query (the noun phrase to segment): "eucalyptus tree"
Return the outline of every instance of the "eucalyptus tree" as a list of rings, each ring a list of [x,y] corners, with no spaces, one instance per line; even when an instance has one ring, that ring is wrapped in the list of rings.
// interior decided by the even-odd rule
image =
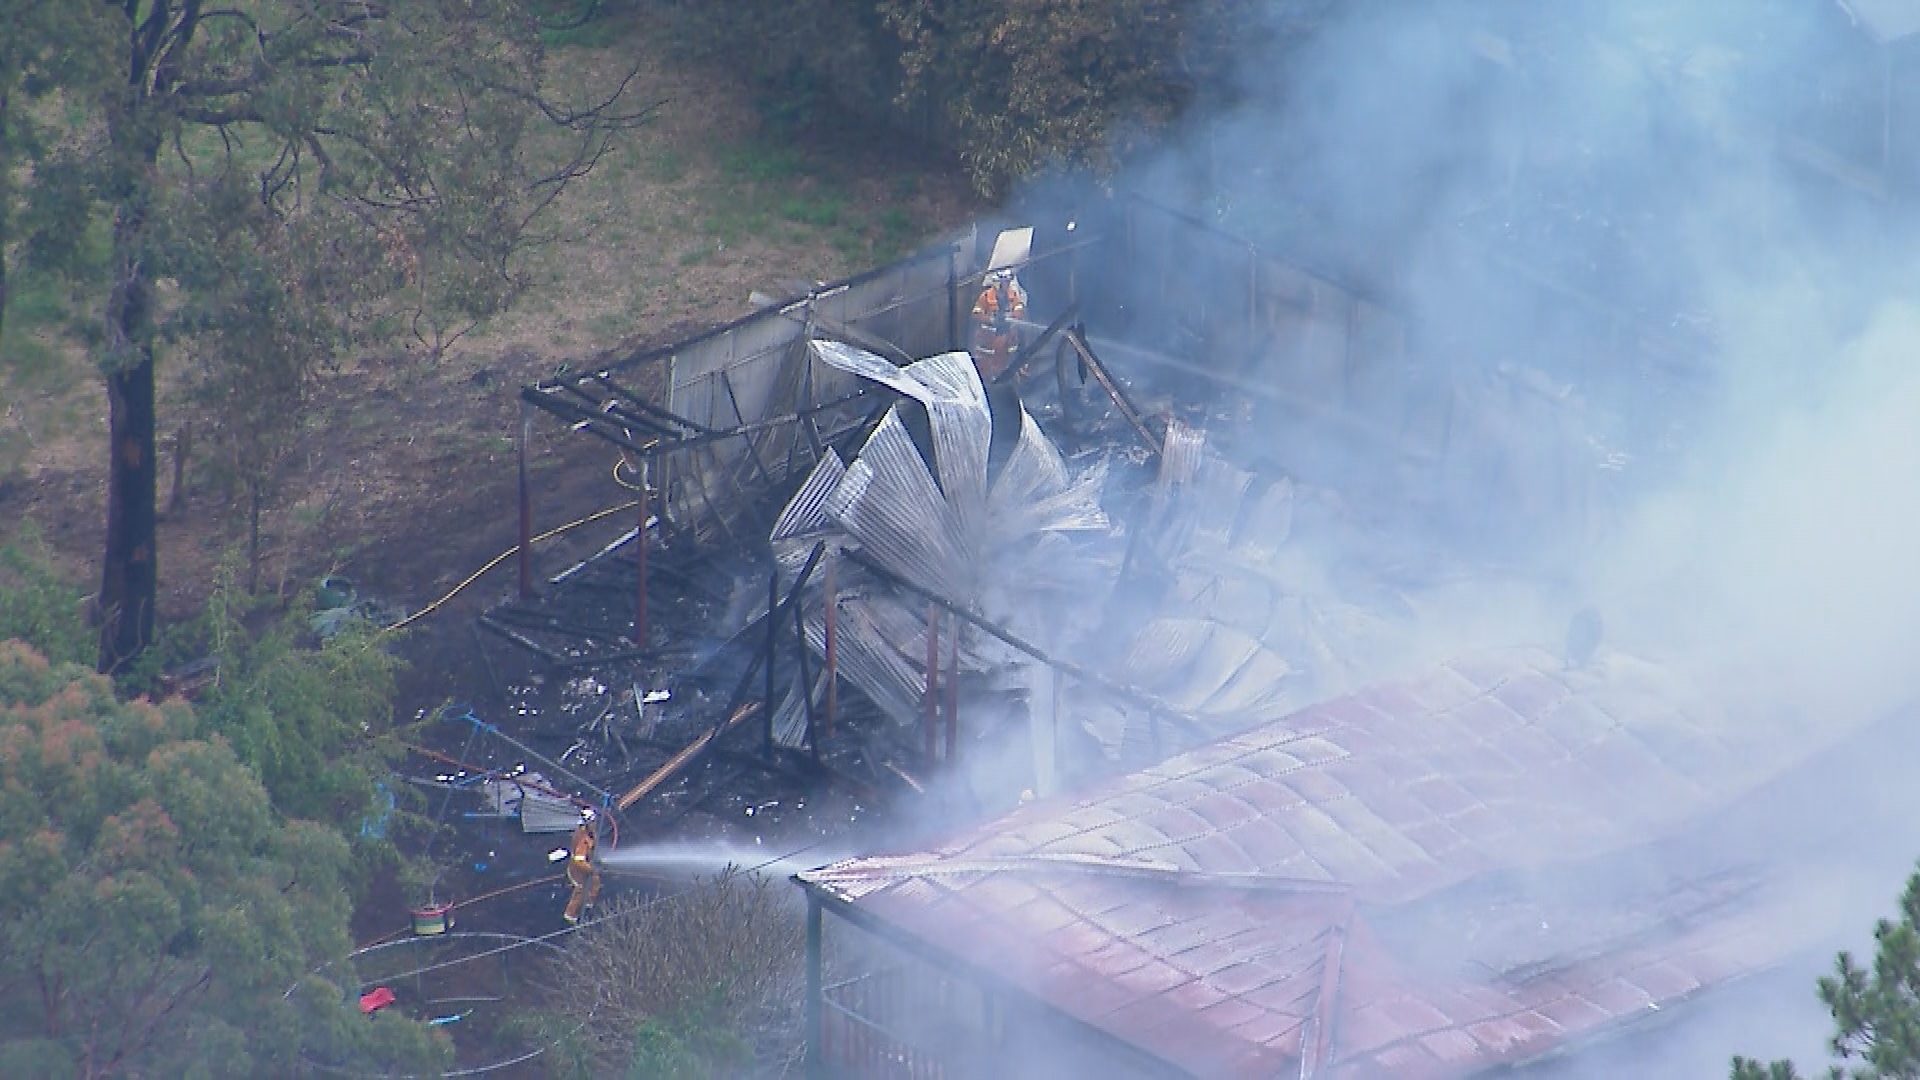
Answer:
[[[244,458],[257,469],[291,438],[307,379],[320,364],[382,328],[414,333],[438,348],[475,320],[507,307],[525,287],[524,253],[542,240],[541,213],[650,110],[629,103],[633,71],[581,104],[564,103],[551,94],[544,5],[522,0],[0,0],[11,20],[35,25],[21,47],[0,46],[0,87],[30,87],[41,94],[38,111],[62,136],[15,148],[11,173],[30,189],[0,207],[22,206],[29,258],[53,255],[91,230],[104,233],[91,347],[108,390],[110,469],[100,591],[99,669],[119,671],[152,640],[157,579],[156,358],[197,357]]]
[[[347,882],[352,865],[346,839],[326,825],[284,819],[271,805],[267,792],[223,740],[202,738],[191,706],[119,701],[108,681],[77,666],[51,664],[18,641],[0,641],[0,837],[0,992],[0,1076],[300,1076],[318,1062],[355,1075],[438,1074],[452,1055],[439,1030],[400,1016],[397,1009],[366,1018],[353,1006]]]

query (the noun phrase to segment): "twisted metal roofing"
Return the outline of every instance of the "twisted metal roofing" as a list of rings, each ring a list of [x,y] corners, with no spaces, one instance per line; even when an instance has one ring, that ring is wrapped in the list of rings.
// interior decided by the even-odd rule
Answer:
[[[1645,844],[1766,779],[1807,751],[1766,715],[1680,710],[1681,692],[1649,667],[1570,673],[1544,653],[1527,651],[1455,662],[1425,677],[1329,701],[1072,798],[1041,801],[925,855],[856,859],[799,876],[808,887],[895,927],[961,966],[984,972],[1189,1072],[1207,1076],[1462,1076],[1536,1054],[1757,967],[1781,949],[1753,878],[1704,868],[1686,880],[1640,882],[1634,895],[1600,893],[1628,875],[1578,867]],[[1537,885],[1501,893],[1487,883],[1514,869],[1566,882],[1559,898]]]

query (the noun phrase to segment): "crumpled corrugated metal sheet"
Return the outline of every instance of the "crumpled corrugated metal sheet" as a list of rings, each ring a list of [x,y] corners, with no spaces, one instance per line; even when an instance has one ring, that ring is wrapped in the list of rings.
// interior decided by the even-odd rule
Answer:
[[[957,516],[942,495],[896,411],[888,412],[824,505],[832,519],[859,544],[864,553],[895,574],[950,597],[971,595],[975,579],[969,545]]]
[[[1298,675],[1290,663],[1255,637],[1218,622],[1187,618],[1154,619],[1136,636],[1123,668],[1140,686],[1188,714],[1220,720],[1225,735],[1227,726],[1242,727],[1261,720],[1278,718],[1286,709],[1274,708],[1291,696],[1283,682]]]
[[[921,543],[915,551],[898,548],[896,534],[876,535],[881,546],[866,549],[890,569],[917,583],[936,585],[947,598],[966,604],[976,596],[987,569],[981,563],[1039,532],[1101,529],[1110,524],[1098,501],[1105,479],[1104,463],[1075,479],[1055,446],[1023,408],[1019,413],[1020,436],[1010,456],[989,485],[988,460],[994,422],[984,390],[970,356],[963,352],[943,354],[900,368],[873,354],[835,342],[814,343],[822,362],[877,381],[923,404],[928,410],[938,482],[929,486],[932,475],[895,412],[887,418],[859,454],[850,473],[863,461],[900,479],[875,492],[859,491],[869,513],[877,517],[932,518],[939,525],[940,543]],[[864,521],[841,520],[844,527],[865,545]],[[828,512],[841,519],[841,499],[828,501]],[[946,558],[955,565],[933,566],[930,558]]]
[[[773,728],[775,742],[780,746],[792,749],[805,749],[808,726],[807,702],[804,696],[807,689],[797,671],[784,693],[781,704],[775,713]],[[812,690],[814,699],[819,700],[824,690],[824,674],[816,671]]]
[[[821,540],[831,537],[837,530],[827,510],[827,503],[846,475],[847,467],[830,447],[777,518],[770,532],[770,539],[783,574],[791,576],[803,569],[814,545]]]
[[[1524,651],[1461,659],[1423,676],[1322,703],[1094,789],[1036,803],[924,854],[840,863],[801,879],[852,903],[958,967],[988,970],[1032,996],[1198,1076],[1459,1077],[1525,1058],[1765,964],[1793,945],[1778,908],[1737,874],[1646,887],[1647,920],[1574,928],[1556,946],[1508,956],[1484,952],[1440,963],[1417,927],[1390,940],[1375,931],[1408,906],[1514,869],[1548,880],[1577,860],[1619,857],[1760,785],[1810,751],[1791,718],[1703,708],[1664,671],[1617,656],[1594,671],[1566,671],[1545,652]],[[1173,865],[1197,876],[1174,886],[1055,863],[1026,871],[982,864],[1042,856]],[[1215,888],[1219,874],[1324,882],[1350,890],[1358,915],[1324,894]],[[1325,1042],[1322,1062],[1300,1060],[1318,1038]],[[915,872],[948,859],[963,873]]]
[[[840,675],[864,693],[880,710],[901,723],[913,723],[921,716],[925,679],[922,658],[925,654],[926,624],[924,609],[916,611],[890,596],[872,594],[871,583],[841,595],[839,620],[836,625],[836,649]],[[824,610],[815,606],[804,613],[803,623],[811,652],[824,657]],[[983,665],[971,647],[963,646],[959,657],[963,671],[979,671]]]
[[[976,532],[985,513],[988,461],[992,430],[986,393],[968,352],[950,352],[921,360],[901,368],[872,353],[833,341],[814,341],[813,348],[823,363],[874,380],[920,403],[928,412],[939,484],[953,513],[967,533]]]
[[[1021,581],[1020,602],[1031,603],[1032,589],[1069,580],[1047,569],[1060,559],[1057,534],[1106,528],[1109,522],[1099,503],[1107,474],[1103,461],[1077,477],[1028,412],[1018,411],[1019,439],[990,482],[987,474],[994,419],[971,356],[963,352],[943,354],[901,368],[870,352],[836,342],[816,341],[812,347],[822,362],[886,386],[926,406],[932,437],[932,467],[908,431],[897,406],[883,418],[851,464],[842,467],[836,458],[825,458],[782,513],[771,535],[783,567],[791,575],[821,538],[862,552],[891,573],[963,605],[985,610],[1010,593],[999,587],[1002,580]],[[895,595],[855,568],[847,567],[841,585],[859,592],[841,605],[839,664],[843,673],[889,715],[905,723],[916,719],[924,686],[925,601]],[[820,598],[817,582],[806,619],[816,652],[824,643],[813,635]],[[974,649],[963,647],[962,668],[978,670],[982,659]]]

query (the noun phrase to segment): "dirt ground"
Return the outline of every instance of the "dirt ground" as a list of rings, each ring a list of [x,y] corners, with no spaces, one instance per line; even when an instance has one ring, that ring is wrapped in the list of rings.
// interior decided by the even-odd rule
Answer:
[[[978,208],[957,166],[938,155],[857,125],[827,123],[779,134],[762,121],[751,89],[731,74],[687,63],[636,25],[599,43],[556,49],[554,67],[565,87],[585,91],[618,77],[636,56],[643,61],[636,96],[661,103],[654,119],[556,206],[556,223],[573,237],[532,256],[540,281],[513,311],[482,325],[435,359],[419,347],[389,355],[348,357],[314,387],[307,428],[262,515],[262,586],[289,597],[325,573],[344,573],[367,595],[416,611],[516,541],[514,432],[520,386],[560,369],[672,340],[747,312],[749,291],[837,277],[910,249],[958,225]],[[15,356],[0,364],[0,539],[14,522],[32,521],[75,573],[93,574],[104,526],[105,400],[83,357],[55,342],[41,342],[32,365]],[[163,617],[185,617],[205,597],[218,566],[244,549],[244,514],[206,489],[190,456],[185,510],[164,514],[159,534]],[[541,417],[531,447],[538,531],[623,500],[607,448]],[[455,695],[472,675],[471,616],[512,585],[509,562],[418,627],[407,647],[414,661],[402,709]],[[192,417],[182,363],[164,373],[161,505],[169,501],[173,463],[168,435]]]

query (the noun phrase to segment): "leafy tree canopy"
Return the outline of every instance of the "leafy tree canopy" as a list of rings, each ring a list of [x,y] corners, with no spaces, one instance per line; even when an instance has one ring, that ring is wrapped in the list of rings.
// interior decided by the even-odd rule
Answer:
[[[0,643],[0,1076],[291,1076],[304,1060],[354,1061],[371,1068],[431,1069],[444,1059],[445,1044],[428,1029],[396,1016],[361,1017],[347,992],[309,974],[347,952],[346,843],[325,826],[283,820],[273,812],[266,793],[223,741],[194,739],[195,716],[185,704],[121,703],[105,680],[70,666],[55,666],[19,642]]]
[[[770,93],[816,105],[825,92],[851,107],[886,100],[896,121],[955,150],[980,192],[998,195],[1019,179],[1054,167],[1110,173],[1200,102],[1230,100],[1241,82],[1239,66],[1279,41],[1296,39],[1314,27],[1336,0],[740,0],[725,6],[680,0],[681,24],[697,51],[717,55],[760,78]]]
[[[1898,920],[1880,919],[1875,928],[1876,952],[1871,969],[1861,967],[1847,951],[1837,955],[1835,973],[1819,979],[1818,994],[1833,1016],[1836,1030],[1830,1041],[1831,1051],[1844,1061],[1859,1061],[1855,1066],[1832,1065],[1824,1075],[1831,1080],[1920,1080],[1920,871],[1910,878],[1901,898]],[[1762,1062],[1738,1056],[1732,1061],[1732,1080],[1800,1080],[1801,1074],[1793,1061]]]

